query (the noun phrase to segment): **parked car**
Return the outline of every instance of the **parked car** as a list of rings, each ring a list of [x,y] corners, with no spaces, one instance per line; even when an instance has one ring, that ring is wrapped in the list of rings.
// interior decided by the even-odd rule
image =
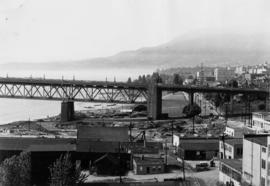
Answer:
[[[200,164],[196,164],[196,171],[204,171],[209,170],[209,166],[208,163],[198,163]]]

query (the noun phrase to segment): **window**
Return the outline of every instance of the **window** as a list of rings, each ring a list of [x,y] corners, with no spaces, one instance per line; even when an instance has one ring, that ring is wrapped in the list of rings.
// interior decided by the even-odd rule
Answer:
[[[264,147],[262,147],[262,152],[265,153],[266,153],[266,148]]]
[[[266,161],[262,159],[261,165],[262,169],[265,169],[266,167]]]
[[[261,177],[261,184],[259,185],[264,186],[265,186],[265,178]]]
[[[233,170],[232,171],[232,178],[237,181],[240,182],[241,182],[241,174],[240,174],[237,172]]]

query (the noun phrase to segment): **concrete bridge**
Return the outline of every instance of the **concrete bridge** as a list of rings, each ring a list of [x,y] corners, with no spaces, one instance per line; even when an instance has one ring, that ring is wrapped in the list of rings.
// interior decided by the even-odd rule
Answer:
[[[72,80],[21,78],[0,78],[0,97],[3,98],[37,99],[54,100],[62,100],[61,115],[62,120],[70,120],[73,118],[74,110],[74,101],[94,102],[113,103],[122,103],[147,104],[149,117],[156,119],[162,118],[162,91],[183,91],[189,93],[189,102],[193,105],[194,93],[220,93],[232,95],[239,94],[244,94],[248,95],[255,94],[263,94],[267,100],[268,96],[268,91],[251,89],[231,88],[198,87],[196,86],[178,86],[174,85],[152,84],[119,83],[113,82],[89,81]]]

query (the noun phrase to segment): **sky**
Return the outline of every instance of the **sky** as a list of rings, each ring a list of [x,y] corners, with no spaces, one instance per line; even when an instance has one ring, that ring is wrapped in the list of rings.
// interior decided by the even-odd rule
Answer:
[[[247,33],[270,33],[270,21],[269,0],[0,0],[0,63],[17,62],[45,62],[77,60],[109,56],[125,50],[134,50],[142,47],[155,46],[169,41],[175,38],[191,33],[195,35],[201,32],[220,32]]]

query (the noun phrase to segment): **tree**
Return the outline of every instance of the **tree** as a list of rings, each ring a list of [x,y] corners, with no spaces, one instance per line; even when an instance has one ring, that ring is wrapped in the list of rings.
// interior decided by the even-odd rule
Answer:
[[[193,134],[194,132],[194,124],[195,116],[200,114],[201,113],[201,109],[200,106],[199,106],[195,103],[191,104],[189,104],[184,107],[183,109],[183,113],[188,117],[193,118]]]
[[[49,167],[50,173],[50,185],[53,186],[71,186],[79,184],[84,182],[86,178],[86,176],[85,174],[81,174],[79,169],[75,167],[71,160],[71,156],[70,153],[66,153],[64,156],[62,155]]]
[[[162,83],[162,79],[159,74],[160,73],[154,72],[152,76],[152,79],[154,83]]]
[[[189,104],[184,107],[183,109],[183,113],[188,117],[192,117],[200,114],[201,113],[201,109],[200,106],[195,103],[191,104]]]
[[[183,79],[178,75],[180,74],[174,74],[173,77],[173,84],[178,85],[182,85],[183,83]]]
[[[5,159],[1,164],[0,167],[0,184],[4,186],[15,186],[13,185],[27,186],[31,185],[31,161],[30,154],[25,152],[23,152],[19,154],[21,155],[15,155],[10,158]]]
[[[232,79],[228,82],[228,86],[234,88],[238,88],[238,84],[237,80],[233,79]]]

